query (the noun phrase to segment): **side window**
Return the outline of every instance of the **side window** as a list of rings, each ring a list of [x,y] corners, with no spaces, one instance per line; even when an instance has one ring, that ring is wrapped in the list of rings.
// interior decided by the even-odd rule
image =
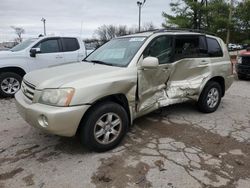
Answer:
[[[206,36],[199,36],[199,56],[202,57],[207,57],[208,55],[207,45]]]
[[[40,48],[42,54],[43,53],[55,53],[60,52],[59,43],[58,44],[58,39],[50,39],[43,41],[34,47]]]
[[[222,49],[221,48],[217,40],[212,38],[207,37],[208,53],[209,56],[212,57],[222,57],[223,55]]]
[[[153,40],[153,42],[149,44],[149,45],[146,49],[143,54],[144,56],[144,58],[149,56],[158,58],[159,62],[159,64],[164,64],[171,63],[173,48],[173,41],[172,37],[168,36],[162,36]]]
[[[200,42],[203,40],[198,36],[177,36],[175,42],[175,60],[179,60],[185,58],[195,58],[200,57]],[[205,49],[205,44],[204,47]]]
[[[76,38],[62,38],[62,40],[64,52],[76,51],[77,50],[80,48],[79,44]]]

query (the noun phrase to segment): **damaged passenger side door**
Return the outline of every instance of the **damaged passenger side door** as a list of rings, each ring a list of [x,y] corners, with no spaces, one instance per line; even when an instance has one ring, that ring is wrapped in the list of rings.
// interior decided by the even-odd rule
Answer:
[[[186,100],[195,98],[199,94],[201,86],[211,74],[211,59],[208,55],[207,44],[205,35],[195,35],[177,35],[175,38],[175,44],[174,61],[173,66],[167,88],[166,93],[168,97],[164,104],[161,106],[165,106],[170,104],[182,102]]]
[[[137,111],[139,115],[142,115],[149,112],[154,110],[160,107],[159,101],[165,98],[165,92],[170,74],[171,68],[171,63],[173,60],[173,51],[174,53],[173,44],[173,36],[159,36],[152,40],[152,41],[145,50],[143,54],[143,60],[139,62],[138,69],[138,96]]]

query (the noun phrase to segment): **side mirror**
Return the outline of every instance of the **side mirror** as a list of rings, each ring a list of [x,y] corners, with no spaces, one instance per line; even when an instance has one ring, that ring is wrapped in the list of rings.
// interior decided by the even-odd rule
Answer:
[[[150,68],[148,69],[152,68],[150,69],[157,68],[159,66],[159,62],[158,58],[154,57],[145,57],[147,58],[143,59],[141,66],[142,64],[142,68]]]
[[[30,53],[31,58],[32,57],[36,57],[36,54],[41,52],[40,48],[31,48]]]

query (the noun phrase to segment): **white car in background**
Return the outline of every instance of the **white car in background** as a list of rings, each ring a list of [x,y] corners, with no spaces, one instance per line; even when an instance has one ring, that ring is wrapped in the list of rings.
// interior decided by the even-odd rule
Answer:
[[[81,61],[85,58],[87,54],[84,42],[80,38],[72,37],[51,37],[30,38],[19,44],[13,48],[7,51],[0,51],[0,97],[12,97],[20,89],[23,76],[27,73],[34,70],[45,68]]]
[[[231,50],[239,50],[243,49],[243,46],[239,44],[235,44],[229,43],[228,45],[228,49]]]

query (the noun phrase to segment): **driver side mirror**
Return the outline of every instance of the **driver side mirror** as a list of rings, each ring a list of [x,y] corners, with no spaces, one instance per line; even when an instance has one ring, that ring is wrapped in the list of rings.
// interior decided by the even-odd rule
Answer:
[[[142,68],[146,68],[151,69],[157,68],[159,66],[159,62],[158,58],[154,57],[145,57],[147,58],[143,59],[142,64],[141,63]]]
[[[41,52],[40,48],[31,48],[30,53],[31,58],[32,57],[36,57],[36,53],[37,54]]]

